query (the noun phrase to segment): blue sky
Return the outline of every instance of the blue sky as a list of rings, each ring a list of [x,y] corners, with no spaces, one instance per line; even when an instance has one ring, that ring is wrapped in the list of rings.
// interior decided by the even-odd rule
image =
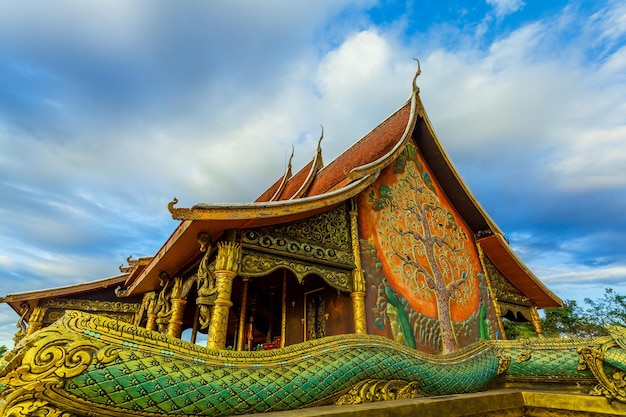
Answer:
[[[416,56],[422,63],[421,96],[440,140],[473,193],[504,232],[519,255],[548,286],[565,300],[597,297],[609,286],[626,293],[626,4],[621,1],[413,1],[335,0],[299,2],[281,0],[212,2],[197,1],[6,1],[0,7],[0,295],[79,283],[114,276],[127,257],[152,256],[176,226],[165,206],[175,195],[183,208],[199,202],[249,202],[282,174],[293,143],[296,170],[313,157],[322,124],[324,128],[323,157],[327,163],[400,106],[409,95]],[[0,305],[0,344],[10,345],[17,317],[6,305]]]

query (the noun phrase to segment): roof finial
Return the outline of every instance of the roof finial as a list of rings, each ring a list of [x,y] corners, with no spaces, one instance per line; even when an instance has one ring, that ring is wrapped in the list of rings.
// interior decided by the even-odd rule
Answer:
[[[323,125],[320,125],[321,129],[321,135],[318,142],[317,151],[318,165],[319,163],[320,167],[323,167],[324,164],[323,163],[322,154],[321,143],[323,139],[324,135],[324,130]]]
[[[417,63],[418,67],[413,79],[413,88],[416,93],[419,93],[420,90],[416,82],[418,77],[421,73],[421,67],[419,59],[418,59],[414,57],[413,58]]]
[[[318,142],[318,148],[319,150],[321,146],[321,142],[324,136],[324,130],[323,125],[320,125],[321,129],[321,135]]]
[[[292,160],[294,156],[295,150],[293,143],[292,144],[292,151],[288,161],[287,167],[287,171],[290,172],[291,172],[292,164]]]
[[[172,201],[168,203],[168,209],[170,213],[173,213],[174,209],[174,204],[175,206],[178,202],[178,200],[175,196]]]

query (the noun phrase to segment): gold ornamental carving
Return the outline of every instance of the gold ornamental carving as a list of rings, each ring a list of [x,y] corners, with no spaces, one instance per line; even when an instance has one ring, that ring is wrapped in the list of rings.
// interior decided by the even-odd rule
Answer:
[[[365,303],[366,290],[364,272],[362,268],[358,230],[358,208],[356,200],[352,199],[351,204],[352,208],[349,213],[350,220],[351,243],[353,255],[355,262],[355,267],[352,272],[352,281],[353,291],[351,294],[353,310],[354,329],[357,334],[367,334],[366,310]]]
[[[96,312],[105,311],[119,313],[136,313],[141,308],[141,304],[137,303],[129,303],[113,301],[103,301],[74,299],[66,299],[56,298],[47,300],[43,305],[44,308],[58,308],[70,310],[77,310],[91,312],[98,311]]]
[[[306,262],[271,254],[253,251],[245,249],[242,257],[240,274],[252,277],[263,276],[282,268],[286,269],[293,273],[300,283],[308,274],[315,274],[321,277],[331,286],[341,291],[348,292],[352,291],[352,271],[347,269],[342,269],[326,265],[317,264]]]
[[[20,355],[7,358],[7,367],[0,382],[11,388],[3,393],[3,397],[0,403],[0,415],[13,417],[28,416],[46,416],[73,417],[72,413],[61,410],[50,404],[45,398],[55,397],[56,389],[62,388],[65,380],[81,374],[93,363],[107,364],[113,362],[118,356],[116,348],[97,342],[92,342],[73,333],[64,332],[53,325],[38,332],[39,337],[30,340],[25,346],[25,351]]]
[[[215,300],[212,314],[210,320],[207,343],[207,348],[220,349],[225,348],[229,311],[232,304],[231,298],[232,288],[232,283],[239,270],[240,250],[240,246],[238,242],[228,241],[218,242],[218,251],[215,263],[215,268],[216,288],[217,296]]]
[[[336,266],[354,268],[354,257],[351,249],[350,228],[345,205],[341,205],[329,212],[316,215],[304,220],[280,226],[250,229],[242,231],[242,245],[252,249],[316,263],[322,263]]]
[[[609,377],[606,373],[604,367],[604,354],[601,350],[590,347],[583,347],[578,350],[581,357],[579,363],[578,370],[590,370],[600,383],[591,390],[592,395],[606,396],[609,401],[615,400],[622,403],[626,403],[626,372],[622,371],[616,371]]]
[[[146,294],[145,293],[143,302],[145,305],[147,319],[146,324],[146,329],[151,330],[156,330],[157,309],[158,295],[156,291],[151,292]]]
[[[347,220],[347,211],[345,205],[341,205],[328,212],[316,215],[304,220],[275,227],[262,229],[270,232],[272,236],[281,236],[292,239],[296,241],[314,243],[324,247],[338,249],[346,251],[350,251],[350,233]]]
[[[155,291],[153,291],[144,294],[141,305],[139,311],[135,316],[134,325],[139,326],[146,319],[147,324],[150,320],[151,317],[154,321],[156,318],[154,311],[157,299],[157,295]]]
[[[216,273],[223,271],[233,272],[236,276],[238,269],[238,265],[240,249],[240,246],[238,242],[228,241],[218,242],[218,251],[215,264]]]
[[[510,367],[511,359],[510,355],[499,354],[498,359],[498,367],[497,374],[500,375],[507,371]]]
[[[531,307],[527,306],[524,306],[507,302],[500,300],[498,300],[497,304],[500,311],[501,315],[505,315],[508,313],[510,313],[517,317],[517,316],[521,316],[528,321],[532,323],[533,319],[532,313],[531,311]]]
[[[159,276],[161,288],[158,294],[155,310],[156,314],[156,330],[162,333],[166,332],[168,323],[171,316],[172,305],[171,304],[171,297],[173,282],[170,277],[166,272],[161,272]]]
[[[484,266],[489,277],[493,292],[494,297],[500,301],[506,303],[511,303],[529,307],[533,306],[532,300],[521,293],[493,264],[488,257],[483,256]],[[504,315],[507,312],[503,311]]]
[[[214,274],[215,264],[211,264],[211,258],[213,250],[213,245],[212,240],[209,234],[203,232],[198,235],[198,241],[200,244],[200,251],[204,253],[199,265],[197,273],[197,293],[196,304],[198,307],[198,318],[201,330],[208,328],[210,321],[212,308],[217,297],[216,278]]]
[[[103,301],[93,300],[56,298],[45,301],[41,306],[43,317],[41,321],[44,327],[56,321],[68,310],[75,310],[89,312],[99,314],[129,323],[134,323],[141,314],[142,304],[138,303],[131,303],[115,301]]]
[[[597,344],[579,348],[578,352],[580,356],[579,361],[578,370],[590,370],[599,383],[594,387],[590,394],[606,397],[610,402],[615,401],[622,403],[626,403],[626,372],[614,368],[610,366],[605,367],[607,356],[611,357],[613,361],[624,362],[626,359],[626,355],[623,353],[626,348],[626,328],[615,326],[605,326],[610,335],[596,340]]]
[[[418,382],[409,382],[401,380],[389,380],[369,379],[358,383],[336,401],[337,405],[357,404],[391,400],[415,398],[426,395],[421,391]]]
[[[13,338],[14,343],[16,344],[28,334],[28,330],[25,317],[29,312],[31,308],[30,304],[25,301],[20,304],[20,316],[16,324],[17,329],[18,329]]]
[[[350,295],[352,300],[353,310],[354,329],[355,333],[360,334],[367,334],[367,323],[366,319],[365,298],[366,292],[352,292]]]

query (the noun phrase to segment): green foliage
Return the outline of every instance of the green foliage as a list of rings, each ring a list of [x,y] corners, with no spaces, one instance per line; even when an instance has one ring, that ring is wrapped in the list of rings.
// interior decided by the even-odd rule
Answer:
[[[603,325],[617,325],[626,327],[626,296],[616,293],[612,288],[606,288],[603,297],[597,300],[585,299],[585,308],[579,306],[575,300],[565,300],[564,307],[544,309],[542,314],[541,323],[545,337],[584,337],[589,338],[601,336],[608,334]],[[537,337],[530,323],[526,322],[515,322],[507,320],[503,320],[504,329],[509,339]]]
[[[0,357],[2,357],[7,351],[7,347],[5,346],[0,346]]]
[[[545,337],[596,337],[607,334],[603,327],[596,322],[593,316],[589,313],[589,309],[585,310],[580,307],[574,300],[567,300],[564,307],[560,308],[553,308],[544,310],[544,316],[542,319],[542,325]]]
[[[626,295],[617,294],[612,288],[606,288],[603,297],[595,301],[585,297],[585,303],[591,307],[586,310],[586,316],[593,320],[601,326],[607,325],[616,325],[626,327]]]
[[[530,322],[517,322],[506,319],[502,319],[503,326],[508,339],[512,339],[529,338],[537,337],[535,332]]]

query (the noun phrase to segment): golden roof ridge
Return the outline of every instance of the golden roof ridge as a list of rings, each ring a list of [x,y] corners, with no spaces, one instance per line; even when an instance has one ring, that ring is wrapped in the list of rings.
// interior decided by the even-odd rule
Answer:
[[[179,201],[175,198],[167,206],[174,220],[227,220],[280,217],[289,214],[294,214],[309,211],[345,201],[355,196],[372,183],[378,178],[378,173],[372,173],[352,182],[341,188],[325,193],[313,196],[308,196],[292,200],[286,200],[263,202],[224,204],[210,204],[202,203],[196,204],[190,208],[177,208],[173,206]]]

